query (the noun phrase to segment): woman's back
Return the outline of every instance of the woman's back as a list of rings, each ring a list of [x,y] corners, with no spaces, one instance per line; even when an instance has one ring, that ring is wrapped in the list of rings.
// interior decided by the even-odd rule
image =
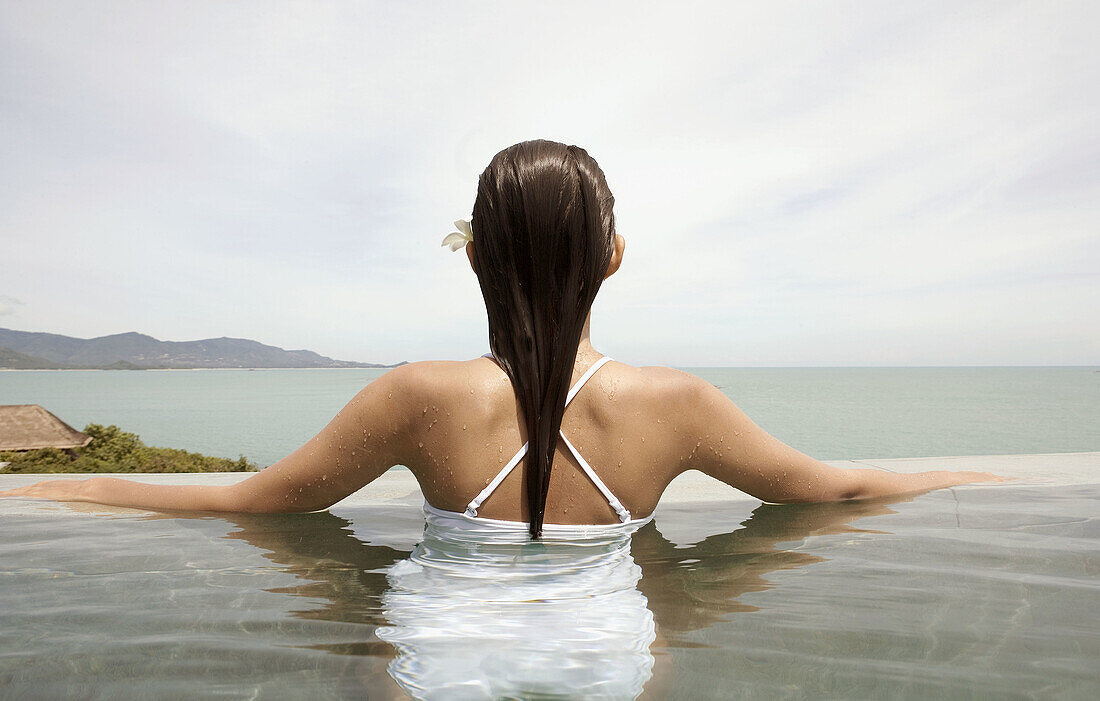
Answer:
[[[464,512],[470,503],[510,463],[527,440],[525,424],[509,378],[490,356],[469,361],[416,363],[414,384],[421,386],[419,413],[413,405],[409,439],[415,450],[406,463],[418,478],[428,504],[452,512]],[[682,470],[683,416],[677,410],[676,396],[685,392],[686,373],[659,367],[637,368],[609,359],[587,379],[565,409],[560,430],[634,519],[650,515],[666,486]],[[546,507],[545,522],[561,524],[612,524],[621,520],[608,499],[587,475],[561,439],[555,452]],[[523,474],[526,464],[525,455],[476,510],[479,517],[520,522],[528,521]],[[574,387],[602,356],[589,348],[578,354],[570,384]]]

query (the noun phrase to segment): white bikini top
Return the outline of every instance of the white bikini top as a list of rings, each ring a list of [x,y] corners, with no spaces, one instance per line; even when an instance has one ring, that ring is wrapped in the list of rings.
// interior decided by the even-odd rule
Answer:
[[[478,509],[512,471],[528,451],[529,443],[525,442],[518,451],[479,494],[471,500],[463,513],[446,511],[432,506],[425,501],[424,507],[426,514],[442,525],[460,525],[460,521],[471,521],[488,526],[499,524],[503,527],[518,525],[527,528],[527,523],[484,518],[477,515]],[[610,490],[576,448],[559,428],[559,436],[567,448],[576,459],[582,470],[606,499],[618,516],[621,524],[641,524],[652,518],[632,519],[630,512]],[[612,359],[604,355],[589,367],[568,392],[565,404],[566,408],[582,387],[603,365]],[[599,524],[583,525],[561,524],[544,524],[544,531],[590,531],[620,524]],[[481,356],[496,360],[491,352]]]

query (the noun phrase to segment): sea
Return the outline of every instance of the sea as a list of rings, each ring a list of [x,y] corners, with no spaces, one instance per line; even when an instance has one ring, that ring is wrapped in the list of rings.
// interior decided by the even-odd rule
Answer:
[[[717,386],[766,431],[803,452],[821,460],[1100,451],[1100,367],[755,368],[684,368]],[[89,423],[113,424],[139,435],[148,445],[178,448],[234,459],[242,454],[262,467],[277,462],[311,438],[362,388],[384,373],[384,369],[214,369],[155,371],[0,371],[0,404],[39,404],[79,430]]]

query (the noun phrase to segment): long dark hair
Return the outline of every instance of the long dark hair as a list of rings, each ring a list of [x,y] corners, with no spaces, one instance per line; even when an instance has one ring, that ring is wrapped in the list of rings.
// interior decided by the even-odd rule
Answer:
[[[608,268],[614,248],[613,198],[599,165],[583,148],[542,139],[517,143],[497,153],[480,177],[472,215],[473,263],[487,308],[490,349],[510,378],[523,412],[529,441],[525,474],[531,536],[541,536],[552,463],[583,325]]]

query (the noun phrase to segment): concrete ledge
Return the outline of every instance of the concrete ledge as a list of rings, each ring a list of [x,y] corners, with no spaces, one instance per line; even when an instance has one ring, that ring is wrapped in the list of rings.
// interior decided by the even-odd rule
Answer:
[[[1100,452],[1082,452],[1026,455],[999,455],[835,461],[826,461],[837,468],[882,469],[900,473],[933,470],[973,470],[1020,478],[1018,482],[998,484],[998,488],[1032,484],[1061,485],[1100,483]],[[47,479],[84,479],[95,476],[106,476],[157,484],[234,484],[256,473],[216,473],[133,474],[129,473],[69,474],[0,474],[0,491]],[[364,488],[335,504],[332,508],[378,504],[419,504],[421,500],[419,487],[411,472],[403,468],[394,468]],[[662,504],[733,500],[756,501],[753,497],[698,472],[690,471],[673,480],[661,500]],[[57,504],[45,500],[0,498],[0,514],[25,513],[32,504]],[[97,505],[69,503],[69,507],[81,506],[130,512],[135,510]]]

